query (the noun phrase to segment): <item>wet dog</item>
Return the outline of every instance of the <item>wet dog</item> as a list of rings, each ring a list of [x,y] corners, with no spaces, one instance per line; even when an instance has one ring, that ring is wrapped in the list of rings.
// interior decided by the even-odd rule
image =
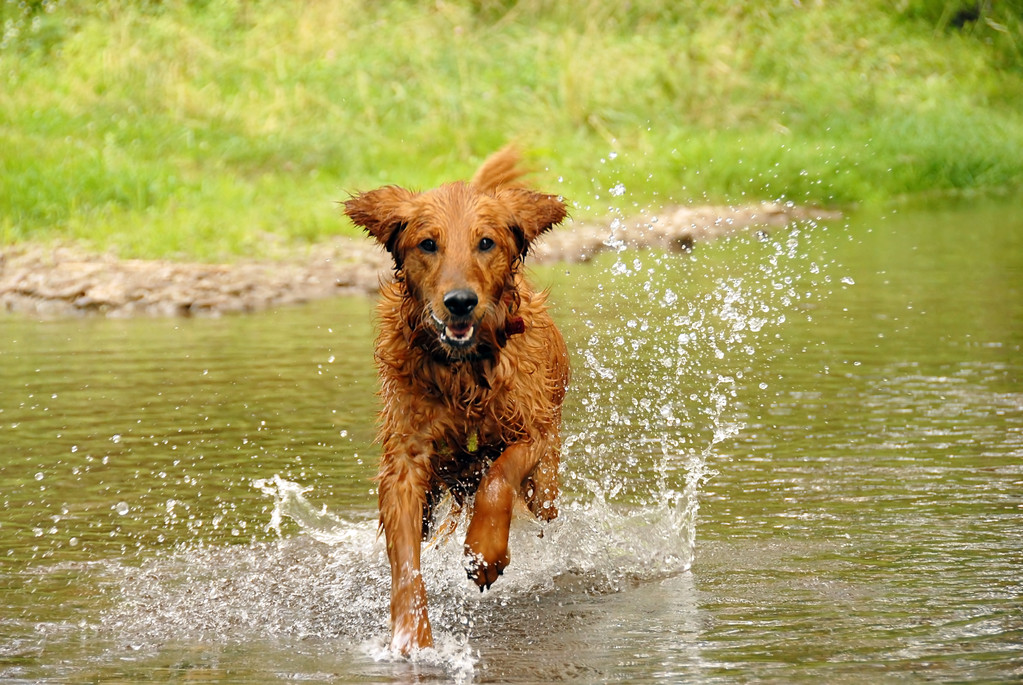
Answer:
[[[382,286],[378,308],[379,330],[375,350],[382,402],[378,440],[382,447],[378,478],[380,522],[385,538],[391,574],[391,647],[403,653],[432,644],[425,585],[420,572],[421,542],[428,534],[436,504],[445,493],[451,493],[456,507],[472,507],[464,546],[468,576],[482,589],[489,588],[509,563],[508,536],[513,507],[520,500],[541,520],[557,516],[561,407],[570,375],[566,345],[547,310],[546,294],[534,291],[523,275],[523,263],[534,240],[566,218],[566,205],[560,197],[534,191],[520,184],[519,154],[509,146],[488,158],[469,182],[455,182],[421,193],[390,185],[354,196],[345,203],[345,213],[388,250],[394,261],[395,280]]]

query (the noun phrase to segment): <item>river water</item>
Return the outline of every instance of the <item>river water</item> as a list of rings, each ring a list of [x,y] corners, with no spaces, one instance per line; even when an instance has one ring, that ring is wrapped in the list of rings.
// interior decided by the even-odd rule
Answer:
[[[376,533],[372,301],[357,297],[220,320],[0,320],[0,680],[7,682],[193,681],[256,682],[830,682],[1009,681],[1023,679],[1023,218],[1017,203],[975,201],[932,209],[906,208],[705,245],[691,254],[611,253],[591,263],[538,270],[570,346],[575,380],[566,406],[563,515],[542,531],[531,521],[515,522],[510,569],[491,591],[480,595],[461,572],[459,539],[435,541],[423,556],[437,646],[406,661],[387,652],[387,562]]]

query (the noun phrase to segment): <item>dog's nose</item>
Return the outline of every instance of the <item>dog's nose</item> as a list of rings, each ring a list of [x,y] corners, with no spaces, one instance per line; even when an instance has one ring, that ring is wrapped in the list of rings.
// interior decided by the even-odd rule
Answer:
[[[443,301],[445,306],[452,315],[458,317],[468,316],[474,309],[478,303],[478,298],[475,292],[466,288],[449,291],[444,297]]]

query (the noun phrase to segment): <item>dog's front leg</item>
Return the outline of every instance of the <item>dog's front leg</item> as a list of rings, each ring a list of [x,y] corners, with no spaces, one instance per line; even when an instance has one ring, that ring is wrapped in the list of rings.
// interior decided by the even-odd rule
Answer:
[[[465,552],[468,558],[468,575],[482,590],[491,586],[509,563],[508,541],[510,524],[515,498],[519,496],[521,484],[536,466],[543,451],[542,446],[532,442],[519,442],[509,446],[492,465],[482,480],[476,493],[473,515],[468,528],[465,543]]]
[[[391,573],[391,648],[405,654],[416,648],[433,646],[432,633],[428,617],[426,589],[420,570],[420,558],[425,498],[429,473],[427,456],[402,453],[385,452],[379,475],[379,502],[381,521],[385,536]]]

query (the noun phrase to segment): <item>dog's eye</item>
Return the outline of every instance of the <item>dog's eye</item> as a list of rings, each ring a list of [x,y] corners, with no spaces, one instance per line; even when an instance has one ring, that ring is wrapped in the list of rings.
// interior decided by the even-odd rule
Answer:
[[[483,237],[480,241],[478,246],[480,251],[485,252],[490,251],[495,245],[494,240],[488,237]]]
[[[419,249],[427,253],[433,253],[437,252],[438,248],[436,242],[432,239],[425,239],[419,243]]]

